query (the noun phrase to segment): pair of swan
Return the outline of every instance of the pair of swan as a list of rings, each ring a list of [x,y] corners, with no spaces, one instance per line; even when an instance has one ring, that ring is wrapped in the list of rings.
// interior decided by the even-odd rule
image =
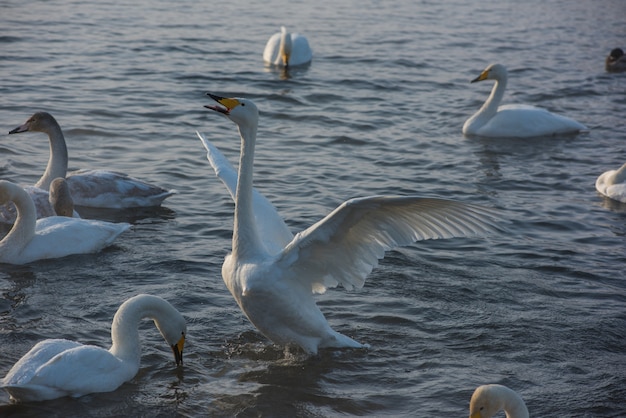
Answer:
[[[491,64],[479,76],[471,81],[472,83],[487,80],[496,80],[490,95],[479,111],[466,121],[462,130],[463,134],[470,136],[527,138],[531,137],[573,134],[588,130],[586,126],[570,118],[555,114],[541,108],[525,105],[500,105],[506,88],[508,76],[506,68],[500,64]]]
[[[606,58],[605,63],[605,70],[608,72],[622,72],[626,71],[626,56],[621,48],[614,48]]]
[[[529,418],[529,412],[522,398],[514,391],[506,386],[494,384],[479,386],[474,392],[470,401],[470,418],[491,418],[500,411],[504,410],[507,418]]]
[[[109,350],[64,339],[50,339],[39,342],[15,364],[0,382],[0,386],[9,393],[11,400],[18,402],[41,401],[67,396],[79,397],[90,393],[109,392],[114,390],[137,374],[140,365],[141,351],[138,328],[140,321],[145,318],[152,319],[163,337],[172,348],[177,366],[182,364],[183,350],[187,330],[185,319],[171,304],[160,297],[142,294],[129,299],[120,306],[113,319],[111,327],[112,346]]]
[[[36,215],[36,219],[54,216],[66,216],[79,218],[80,216],[74,209],[74,203],[65,178],[60,177],[51,181],[49,191],[46,191],[34,186],[27,186],[23,189],[29,194],[35,205]],[[7,224],[13,224],[16,220],[17,214],[16,207],[11,204],[0,205],[0,223]]]
[[[253,163],[258,120],[258,109],[252,101],[239,98],[225,98],[209,94],[217,103],[206,107],[227,117],[238,126],[241,144],[238,175],[224,158],[215,154],[216,149],[200,135],[214,169],[234,197],[235,205],[232,250],[223,263],[222,274],[225,284],[245,315],[260,332],[277,345],[297,345],[310,354],[316,354],[321,347],[364,347],[360,343],[333,330],[316,304],[313,295],[340,284],[348,290],[362,287],[367,276],[384,256],[385,251],[420,240],[469,236],[486,233],[497,228],[494,222],[495,212],[490,209],[448,200],[416,197],[373,196],[348,200],[323,219],[304,231],[293,236],[280,216],[267,200],[253,188]]]
[[[597,191],[603,195],[610,198],[621,202],[626,203],[626,163],[616,170],[609,170],[600,175],[597,179],[595,185]]]
[[[271,65],[284,68],[307,64],[312,61],[312,52],[306,37],[298,33],[289,33],[283,25],[280,32],[272,35],[266,44],[263,55],[264,61]]]
[[[149,184],[122,173],[100,170],[80,170],[68,173],[68,152],[64,136],[60,126],[54,117],[46,112],[36,112],[24,124],[10,131],[9,134],[14,134],[26,132],[40,132],[48,134],[50,147],[50,156],[45,172],[34,186],[47,192],[53,179],[60,177],[66,178],[71,195],[76,206],[117,209],[123,208],[159,206],[165,199],[176,192],[172,190],[166,190],[160,187]]]
[[[109,245],[123,232],[130,228],[131,224],[121,223],[112,223],[104,221],[83,219],[65,216],[51,216],[37,220],[35,206],[29,194],[21,187],[5,180],[0,180],[0,205],[12,202],[15,206],[17,214],[16,220],[9,232],[0,242],[0,263],[24,264],[39,260],[64,257],[69,255],[91,253],[96,252]],[[53,189],[53,202],[62,214],[72,213],[72,209],[65,195],[67,186],[61,178],[56,184],[59,190]]]

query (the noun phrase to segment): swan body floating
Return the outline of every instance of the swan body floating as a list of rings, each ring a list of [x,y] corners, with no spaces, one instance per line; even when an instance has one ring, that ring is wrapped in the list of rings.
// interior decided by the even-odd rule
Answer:
[[[266,223],[259,208],[264,205],[253,188],[253,162],[259,111],[253,101],[237,98],[224,98],[209,94],[219,105],[206,107],[224,115],[238,125],[241,141],[239,169],[236,185],[229,167],[217,157],[212,163],[231,192],[236,188],[232,252],[225,259],[222,269],[224,282],[245,315],[260,332],[277,345],[297,345],[310,354],[316,354],[319,348],[363,347],[360,343],[333,330],[316,304],[313,295],[340,284],[348,290],[362,287],[366,277],[384,256],[384,252],[400,245],[407,245],[417,240],[468,236],[485,233],[496,229],[494,211],[483,207],[447,200],[413,197],[396,197],[374,196],[348,200],[323,219],[287,242],[291,236],[291,232],[276,234],[268,233],[274,226],[284,224],[274,209],[267,211],[270,221]],[[209,160],[216,155],[207,140],[203,141],[209,153]]]
[[[264,61],[272,65],[280,67],[290,67],[307,64],[312,60],[312,52],[308,42],[307,38],[300,34],[287,32],[286,28],[282,25],[281,32],[273,34],[266,44],[263,55]]]
[[[600,175],[596,181],[595,185],[597,191],[603,195],[615,200],[626,203],[626,163],[616,170],[610,170]]]
[[[500,411],[504,410],[507,418],[529,418],[529,412],[522,398],[514,391],[506,386],[494,384],[479,386],[474,392],[470,401],[470,418],[491,418]]]
[[[614,48],[607,57],[605,61],[605,68],[607,72],[622,72],[626,71],[626,56],[621,48]]]
[[[62,216],[52,216],[37,220],[34,203],[28,193],[18,185],[4,180],[0,180],[0,204],[14,202],[17,212],[17,219],[9,232],[0,242],[0,263],[24,264],[43,259],[59,258],[75,254],[94,253],[112,244],[115,239],[123,232],[130,228],[131,224],[121,223],[115,223]]]
[[[185,319],[171,304],[160,297],[142,294],[129,299],[120,306],[113,319],[111,330],[112,346],[109,350],[64,339],[50,339],[39,342],[13,366],[1,383],[2,387],[8,392],[12,401],[18,402],[42,401],[66,396],[79,397],[90,393],[111,392],[134,377],[139,370],[141,354],[138,327],[141,320],[145,318],[152,319],[163,337],[173,350],[177,366],[181,364],[186,333]]]
[[[526,105],[507,105],[499,106],[505,91],[508,77],[506,68],[500,64],[491,64],[478,77],[471,81],[472,83],[486,80],[495,80],[494,86],[489,97],[480,110],[467,120],[463,127],[463,134],[487,137],[511,137],[522,138],[568,134],[572,134],[588,130],[584,125],[572,119],[552,113],[544,109]]]
[[[117,209],[123,208],[159,206],[168,197],[175,193],[133,178],[125,174],[111,171],[99,170],[79,170],[67,174],[68,162],[68,154],[65,140],[61,128],[53,116],[45,112],[37,112],[28,119],[26,123],[10,131],[9,134],[13,134],[25,132],[42,132],[48,135],[50,143],[50,156],[46,170],[35,186],[44,190],[48,190],[51,181],[58,177],[66,178],[75,205],[89,207]]]

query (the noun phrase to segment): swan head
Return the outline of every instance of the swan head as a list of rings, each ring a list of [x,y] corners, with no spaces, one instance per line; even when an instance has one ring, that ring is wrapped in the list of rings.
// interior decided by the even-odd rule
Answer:
[[[10,131],[9,134],[13,134],[25,132],[49,132],[50,128],[54,126],[58,126],[57,122],[52,115],[46,112],[37,112],[30,117],[24,124]]]
[[[486,80],[502,80],[507,78],[507,72],[506,67],[500,64],[491,64],[477,77],[470,82],[473,83]]]
[[[53,180],[50,185],[49,194],[49,201],[53,207],[57,216],[61,216],[72,217],[74,204],[67,182],[64,178],[60,177]]]
[[[480,385],[474,392],[470,401],[470,418],[490,418],[497,414],[500,410],[506,410],[507,416],[524,417],[528,417],[528,411],[521,397],[511,389],[505,386],[497,384]]]
[[[206,94],[218,103],[218,105],[205,105],[205,107],[224,115],[234,122],[239,126],[255,126],[258,121],[258,109],[254,103],[250,100],[241,98],[226,98],[208,93]]]
[[[186,322],[183,316],[178,311],[172,310],[167,321],[155,321],[156,325],[163,337],[170,346],[173,352],[176,364],[178,366],[183,364],[183,352],[187,330]]]

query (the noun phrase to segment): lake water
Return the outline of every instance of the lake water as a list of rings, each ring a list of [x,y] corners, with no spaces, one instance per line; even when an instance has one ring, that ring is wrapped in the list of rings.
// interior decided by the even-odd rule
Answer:
[[[120,2],[2,0],[0,106],[5,134],[40,109],[53,113],[65,131],[72,168],[109,168],[179,191],[161,209],[117,212],[88,211],[84,216],[132,222],[135,227],[104,252],[16,267],[0,265],[0,376],[41,338],[63,337],[108,348],[112,315],[123,301],[139,292],[164,296],[185,315],[189,326],[184,368],[177,370],[168,347],[149,321],[142,325],[143,357],[138,376],[114,392],[10,406],[7,393],[0,394],[0,415],[13,417],[328,416],[466,416],[472,389],[483,383],[505,383],[523,396],[533,417],[626,417],[626,206],[599,196],[593,187],[597,176],[626,162],[626,74],[605,74],[603,60],[613,47],[625,48],[624,1],[424,1],[210,2],[147,0]],[[235,164],[240,142],[234,123],[203,108],[207,92],[253,99],[261,111],[254,183],[274,203],[295,233],[314,223],[348,198],[376,194],[418,195],[456,199],[497,208],[508,222],[505,231],[481,238],[426,241],[389,253],[359,292],[332,289],[317,299],[332,327],[371,347],[365,350],[329,350],[310,360],[273,346],[248,323],[224,285],[220,272],[224,256],[230,251],[233,204],[222,183],[213,174],[194,130],[202,131]],[[492,61],[507,65],[510,79],[504,102],[534,104],[576,119],[591,129],[580,136],[523,140],[465,138],[460,131],[465,120],[483,104],[493,83],[469,84]],[[45,134],[4,135],[0,144],[0,177],[32,185],[43,172],[49,152]],[[307,35],[315,53],[312,65],[286,74],[266,69],[261,60],[264,43],[282,25]]]

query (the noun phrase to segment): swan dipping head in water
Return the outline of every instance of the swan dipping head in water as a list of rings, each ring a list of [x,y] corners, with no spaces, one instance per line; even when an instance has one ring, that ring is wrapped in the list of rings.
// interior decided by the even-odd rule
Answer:
[[[177,366],[182,365],[183,351],[187,330],[185,319],[171,304],[160,297],[142,294],[130,298],[121,305],[114,316],[111,327],[112,346],[110,350],[63,339],[50,339],[39,342],[14,365],[0,384],[9,394],[12,401],[17,402],[40,401],[53,399],[65,396],[79,397],[90,393],[111,392],[134,377],[140,368],[141,351],[138,327],[141,320],[145,318],[152,319],[160,333],[172,349]]]

